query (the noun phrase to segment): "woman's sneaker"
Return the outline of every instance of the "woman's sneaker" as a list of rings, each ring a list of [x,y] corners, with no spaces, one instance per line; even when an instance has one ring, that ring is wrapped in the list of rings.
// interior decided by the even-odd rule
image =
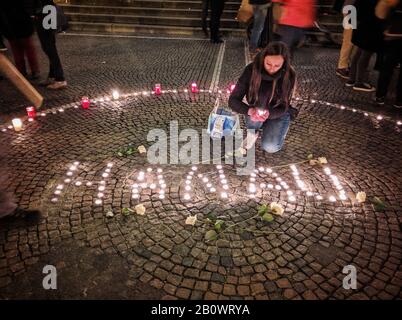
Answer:
[[[353,90],[367,92],[372,92],[376,90],[377,89],[373,86],[367,83],[363,83],[357,84],[357,83],[353,86]]]
[[[385,97],[376,97],[375,99],[375,103],[378,105],[384,105],[385,103]]]
[[[39,85],[42,86],[46,86],[46,87],[55,82],[55,78],[52,78],[48,77],[47,79],[40,82]]]
[[[353,87],[355,85],[355,81],[351,80],[348,80],[345,84],[345,86],[349,87]]]
[[[56,90],[58,90],[63,89],[67,87],[67,82],[65,81],[55,81],[55,82],[47,86],[47,89]]]
[[[347,68],[337,68],[336,71],[336,75],[338,75],[340,77],[344,79],[348,79],[349,77],[349,69]]]

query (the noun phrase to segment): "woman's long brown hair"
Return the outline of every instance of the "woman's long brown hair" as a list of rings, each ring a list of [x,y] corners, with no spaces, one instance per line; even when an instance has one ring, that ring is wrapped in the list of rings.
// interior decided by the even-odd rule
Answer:
[[[286,109],[289,107],[295,85],[296,79],[295,71],[290,63],[290,53],[285,43],[281,42],[272,42],[258,54],[254,60],[252,67],[252,73],[247,99],[250,104],[255,105],[258,103],[258,99],[262,78],[262,73],[265,72],[264,62],[265,56],[279,55],[283,57],[284,61],[282,68],[277,72],[283,72],[283,76],[277,80],[273,81],[272,89],[272,94],[269,101],[269,103],[276,94],[278,98],[278,102],[285,105]]]

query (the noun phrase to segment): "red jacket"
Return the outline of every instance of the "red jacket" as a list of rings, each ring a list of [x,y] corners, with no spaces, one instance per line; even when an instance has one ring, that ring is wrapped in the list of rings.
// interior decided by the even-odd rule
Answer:
[[[272,2],[282,4],[282,14],[278,24],[294,26],[301,28],[308,28],[313,27],[316,16],[316,10],[315,6],[316,4],[316,0],[273,0]]]

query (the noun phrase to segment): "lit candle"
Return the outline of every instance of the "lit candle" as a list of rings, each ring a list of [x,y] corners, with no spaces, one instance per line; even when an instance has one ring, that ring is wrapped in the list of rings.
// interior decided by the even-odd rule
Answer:
[[[83,109],[88,109],[90,106],[90,101],[88,97],[84,96],[83,98],[82,96],[81,103]]]
[[[161,93],[161,85],[159,84],[155,84],[155,88],[154,89],[155,95],[160,95]]]
[[[191,92],[193,93],[197,93],[198,91],[198,87],[196,83],[194,81],[191,85]]]
[[[29,119],[33,119],[37,116],[36,115],[35,107],[31,106],[26,108],[27,114]]]
[[[17,132],[22,130],[22,121],[18,118],[16,118],[12,120],[12,123],[15,131],[17,131]]]
[[[120,95],[118,91],[116,90],[115,89],[112,93],[112,96],[114,100],[115,100],[119,99]]]

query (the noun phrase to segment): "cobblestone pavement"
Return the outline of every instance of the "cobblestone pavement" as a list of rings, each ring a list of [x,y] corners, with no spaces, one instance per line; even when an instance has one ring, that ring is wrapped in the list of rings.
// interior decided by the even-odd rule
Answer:
[[[47,94],[49,114],[27,125],[20,134],[9,130],[0,133],[0,139],[10,142],[7,164],[9,170],[8,189],[14,191],[21,208],[41,208],[43,214],[39,223],[8,219],[0,220],[0,297],[4,299],[28,298],[217,299],[400,299],[402,282],[401,151],[401,127],[396,125],[397,115],[393,110],[381,111],[384,118],[379,118],[367,95],[353,93],[343,88],[333,71],[337,55],[334,49],[304,48],[297,53],[296,63],[300,81],[296,104],[301,113],[291,126],[284,149],[276,154],[265,154],[257,147],[256,167],[270,168],[303,160],[310,153],[328,158],[327,169],[303,163],[292,169],[288,166],[278,167],[272,172],[265,170],[255,175],[256,183],[272,184],[273,189],[258,187],[255,199],[248,197],[249,177],[237,176],[233,166],[224,164],[221,173],[214,165],[199,165],[194,177],[191,201],[183,200],[184,181],[192,167],[187,165],[164,165],[161,172],[155,172],[158,167],[148,165],[145,156],[136,153],[127,157],[118,157],[115,151],[130,144],[150,146],[146,141],[147,132],[155,128],[169,129],[170,120],[177,120],[180,128],[204,129],[216,94],[205,92],[194,95],[170,92],[159,96],[131,95],[115,101],[98,102],[96,107],[86,110],[74,108],[82,95],[96,96],[109,94],[114,87],[126,92],[150,90],[157,81],[166,89],[182,89],[194,80],[200,87],[209,89],[220,48],[205,41],[138,39],[62,36],[58,42],[71,87],[63,92]],[[245,62],[243,41],[234,39],[227,42],[221,71],[220,86],[225,89],[240,74]],[[229,230],[217,240],[208,242],[203,239],[208,227],[200,221],[212,212],[228,223],[241,223],[242,229]],[[166,185],[165,198],[159,199],[158,189],[143,189],[138,200],[131,197],[138,173],[149,168],[147,184],[161,174]],[[259,205],[276,201],[284,206],[286,212],[269,223],[253,219]],[[24,104],[3,81],[0,86],[8,94],[1,95],[2,113],[20,114]],[[229,183],[229,199],[222,199],[214,193],[206,193],[204,184],[195,176],[201,173],[215,185],[219,186],[219,174],[224,174]],[[45,291],[42,287],[42,268],[47,264],[55,265],[58,271],[59,290]],[[358,205],[354,195],[359,191],[382,198],[388,207],[383,212],[375,211],[369,201]],[[342,289],[343,268],[348,265],[357,267],[357,290]],[[146,215],[122,214],[122,208],[133,208],[140,202],[146,207]],[[337,176],[347,198],[340,201],[337,187],[328,170]],[[188,214],[198,214],[196,226],[185,225]],[[310,196],[299,188],[295,176],[299,177],[314,196]],[[285,186],[294,191],[295,201],[291,201]],[[77,166],[70,177],[65,176],[71,165]],[[103,193],[102,202],[97,205],[98,191]],[[335,202],[328,201],[331,195],[337,196]],[[110,210],[115,217],[105,217]],[[252,232],[253,228],[266,233]]]

